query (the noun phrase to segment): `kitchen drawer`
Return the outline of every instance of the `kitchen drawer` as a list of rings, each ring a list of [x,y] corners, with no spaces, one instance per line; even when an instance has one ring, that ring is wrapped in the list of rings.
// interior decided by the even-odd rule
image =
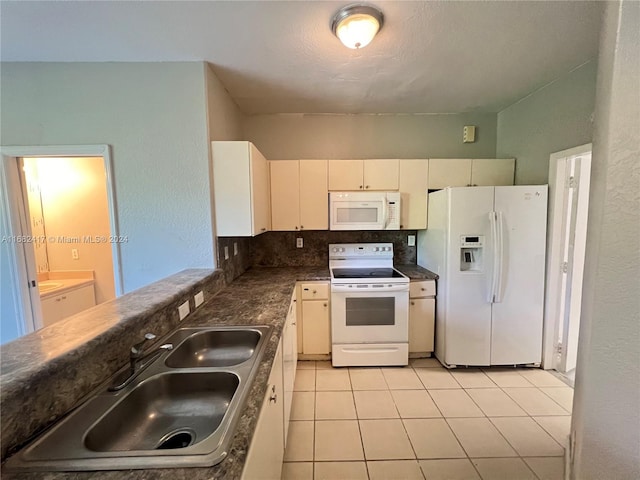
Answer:
[[[300,287],[301,289],[301,296],[302,300],[323,299],[329,299],[329,283],[302,283]]]
[[[435,280],[426,280],[424,281],[416,281],[410,283],[410,298],[426,297],[435,296],[436,294],[436,284]]]

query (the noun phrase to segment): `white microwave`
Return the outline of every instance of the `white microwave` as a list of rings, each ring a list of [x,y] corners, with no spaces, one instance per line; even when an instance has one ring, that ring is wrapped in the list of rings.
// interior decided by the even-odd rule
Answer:
[[[400,230],[400,206],[401,194],[397,192],[329,192],[329,201],[330,230]]]

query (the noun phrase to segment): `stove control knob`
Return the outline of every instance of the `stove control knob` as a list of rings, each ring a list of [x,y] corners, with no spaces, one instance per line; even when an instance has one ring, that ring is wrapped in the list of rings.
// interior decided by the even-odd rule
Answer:
[[[342,247],[338,250],[341,252],[345,252],[345,248],[343,247]]]
[[[374,250],[376,252],[377,252],[381,249],[379,247],[375,247]]]

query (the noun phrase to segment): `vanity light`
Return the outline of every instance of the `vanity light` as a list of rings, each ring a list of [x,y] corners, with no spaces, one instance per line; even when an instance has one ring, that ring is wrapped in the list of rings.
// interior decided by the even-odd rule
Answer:
[[[354,49],[362,48],[369,44],[383,25],[383,13],[375,7],[359,4],[353,4],[341,8],[333,17],[331,23],[332,32],[338,37],[343,44],[349,48]]]

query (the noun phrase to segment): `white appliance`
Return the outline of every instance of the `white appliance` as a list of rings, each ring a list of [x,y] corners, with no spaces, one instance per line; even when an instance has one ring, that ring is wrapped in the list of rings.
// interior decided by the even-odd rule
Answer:
[[[398,230],[400,226],[400,202],[401,196],[400,192],[329,192],[329,204],[330,230]]]
[[[435,356],[446,366],[470,365],[485,366],[492,365],[541,364],[542,345],[547,202],[547,185],[532,186],[474,187],[448,188],[428,195],[428,229],[418,234],[418,264],[439,275],[436,309],[436,335]]]
[[[329,244],[329,265],[331,276],[331,310],[332,362],[333,366],[367,366],[408,365],[408,322],[409,278],[393,268],[393,247],[391,243],[368,243],[364,244]]]

